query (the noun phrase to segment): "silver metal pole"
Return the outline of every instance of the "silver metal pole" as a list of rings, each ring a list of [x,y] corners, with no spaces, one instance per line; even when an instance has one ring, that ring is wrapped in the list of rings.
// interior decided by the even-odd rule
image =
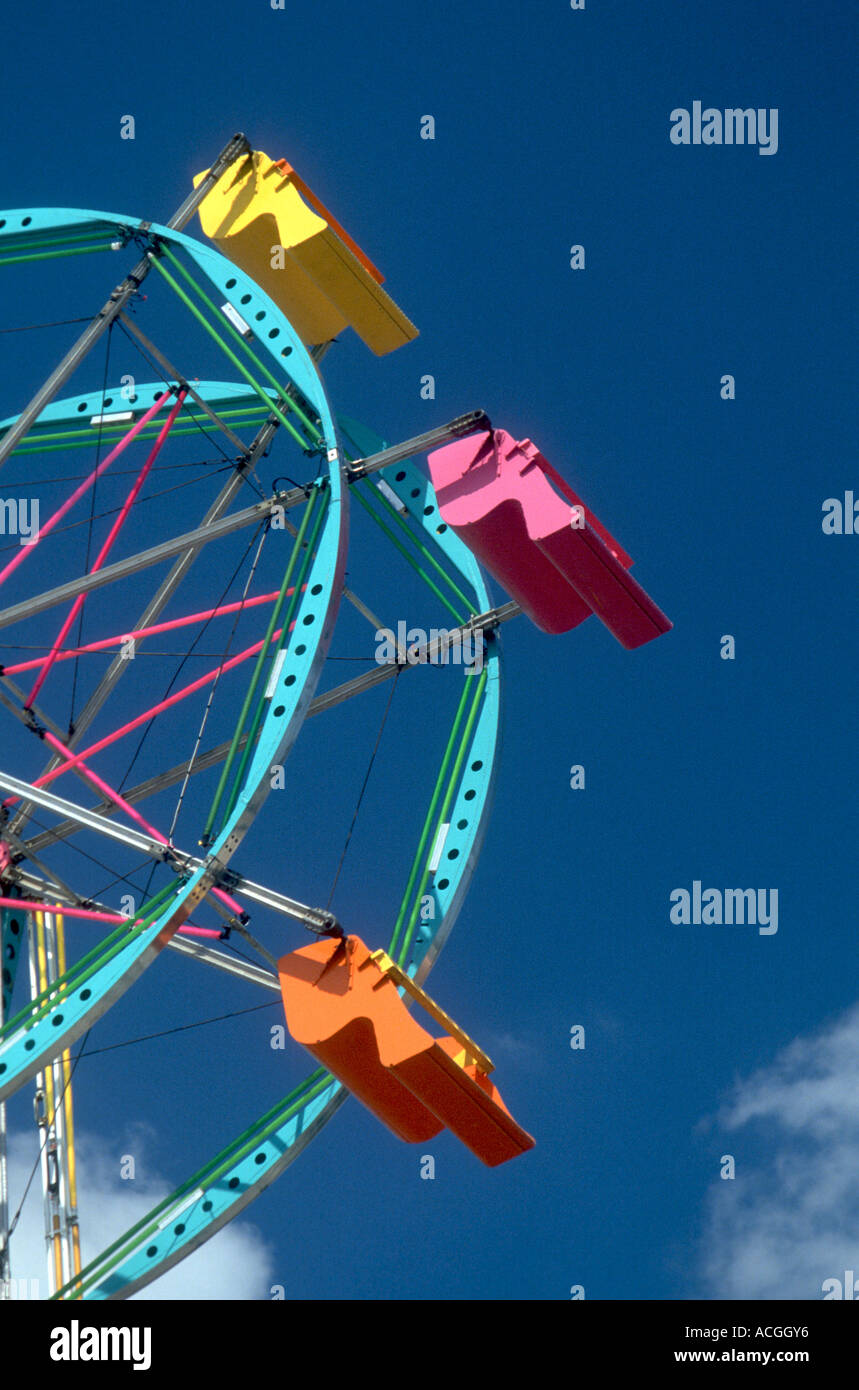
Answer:
[[[0,467],[4,463],[54,396],[137,291],[151,268],[148,257],[144,256],[115,290],[97,315],[36,393],[0,442]],[[166,224],[171,230],[181,230],[222,174],[241,154],[251,152],[245,135],[237,134],[225,147],[206,176]],[[149,224],[143,222],[140,229],[145,231]]]

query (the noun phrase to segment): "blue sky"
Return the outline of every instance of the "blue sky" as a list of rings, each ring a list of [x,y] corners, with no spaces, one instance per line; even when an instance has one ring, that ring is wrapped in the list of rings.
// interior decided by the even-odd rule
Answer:
[[[447,1135],[434,1142],[436,1180],[421,1181],[418,1157],[351,1101],[294,1167],[247,1212],[235,1276],[205,1296],[264,1297],[276,1282],[293,1298],[565,1299],[576,1284],[592,1299],[820,1296],[821,1281],[859,1263],[859,1134],[854,1081],[859,1053],[854,929],[856,536],[823,534],[822,502],[858,486],[847,435],[853,352],[849,73],[856,18],[837,1],[742,4],[553,3],[317,4],[295,13],[262,2],[175,8],[154,0],[138,18],[96,2],[82,16],[54,3],[21,12],[3,44],[4,207],[81,206],[165,220],[234,130],[273,157],[286,157],[386,274],[386,287],[421,330],[416,343],[378,360],[347,332],[322,368],[333,406],[399,441],[479,405],[514,436],[532,438],[636,560],[635,575],[676,625],[670,634],[630,654],[595,622],[551,639],[520,618],[505,629],[504,743],[494,813],[470,897],[431,979],[431,992],[496,1058],[500,1091],[538,1148],[497,1171],[486,1170]],[[276,1010],[98,1055],[80,1064],[76,1115],[92,1152],[91,1210],[112,1186],[122,1153],[140,1154],[141,1183],[176,1185],[302,1076],[306,1059],[267,1048]],[[295,800],[272,801],[241,862],[287,892],[326,897],[385,704],[378,694],[306,729],[294,755]],[[443,698],[428,682],[397,699],[335,902],[343,921],[379,919],[379,939],[437,763]],[[163,957],[91,1036],[93,1049],[258,1003],[255,993]],[[4,327],[96,311],[117,277],[79,265],[66,281],[31,270],[0,284]],[[779,149],[671,144],[669,115],[694,103],[779,110]],[[670,923],[670,892],[705,886],[778,889],[779,930]],[[16,411],[72,338],[34,333],[2,339],[5,415]],[[399,618],[391,573],[357,532],[349,581]],[[225,1266],[229,1234],[196,1256],[198,1270]],[[358,629],[346,621],[337,658],[355,656]],[[203,1275],[186,1275],[169,1294],[193,1298]],[[570,765],[585,765],[586,790],[570,789]],[[79,379],[100,387],[103,353]],[[573,1024],[586,1027],[584,1051],[568,1046]],[[736,1179],[719,1179],[724,1153],[735,1156]],[[735,637],[736,660],[720,659],[722,635]],[[571,245],[585,246],[585,269],[570,269]],[[123,115],[135,116],[135,140],[119,139]],[[435,116],[435,140],[419,138],[423,115]],[[436,399],[420,398],[423,374],[435,376]],[[735,377],[736,399],[720,398],[723,375]],[[29,1098],[12,1115],[23,1130]]]

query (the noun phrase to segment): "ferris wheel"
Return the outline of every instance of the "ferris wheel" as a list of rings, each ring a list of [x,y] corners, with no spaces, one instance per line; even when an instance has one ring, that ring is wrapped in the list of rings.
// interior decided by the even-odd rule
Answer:
[[[488,821],[499,743],[502,623],[523,611],[547,631],[566,631],[595,612],[626,646],[638,646],[671,626],[628,574],[630,559],[529,441],[516,442],[478,410],[391,447],[367,425],[334,413],[318,365],[348,326],[379,356],[408,343],[417,331],[381,286],[381,274],[289,164],[256,153],[236,135],[168,223],[87,210],[28,209],[0,213],[0,267],[9,275],[69,276],[69,266],[125,256],[135,263],[31,399],[0,422],[0,478],[6,542],[0,552],[0,705],[7,729],[0,769],[0,920],[4,977],[0,1010],[0,1289],[13,1267],[18,1194],[7,1191],[6,1101],[34,1084],[51,1295],[64,1299],[126,1298],[166,1272],[242,1212],[306,1148],[351,1092],[400,1138],[419,1142],[447,1127],[490,1167],[523,1153],[535,1142],[513,1119],[490,1078],[491,1060],[423,987],[469,889]],[[166,950],[281,1000],[289,1033],[318,1064],[95,1259],[81,1259],[72,1096],[77,1047]],[[290,857],[255,868],[251,828],[283,814],[284,765],[305,721],[438,664],[447,667],[448,726],[415,846],[403,865],[398,907],[378,940],[363,942],[348,914],[290,895]],[[378,644],[367,671],[328,685],[334,634],[348,618]],[[373,591],[391,606],[378,614],[346,567],[362,534],[378,569]],[[422,627],[400,624],[401,572],[423,597]],[[140,659],[167,635],[178,648],[178,669]],[[184,669],[204,632],[219,654],[200,674]],[[477,558],[506,586],[512,600],[494,606]],[[182,231],[197,211],[210,246]],[[147,370],[113,374],[118,351]],[[443,1030],[441,1038],[416,1022],[417,1008]],[[391,698],[374,746],[368,736],[369,779]],[[84,469],[57,467],[84,452]]]

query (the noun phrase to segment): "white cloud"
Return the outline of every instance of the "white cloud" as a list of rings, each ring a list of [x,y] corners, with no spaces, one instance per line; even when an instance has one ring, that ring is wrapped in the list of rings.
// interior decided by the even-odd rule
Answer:
[[[487,1047],[493,1055],[501,1055],[525,1067],[529,1067],[540,1061],[540,1049],[528,1038],[524,1036],[516,1036],[508,1032],[500,1033],[485,1032],[484,1036]]]
[[[157,1172],[153,1172],[146,1155],[154,1134],[144,1127],[139,1127],[119,1146],[111,1143],[109,1156],[104,1139],[80,1134],[76,1144],[78,1160],[78,1208],[80,1214],[83,1264],[92,1259],[173,1189]],[[258,1228],[242,1218],[230,1224],[188,1258],[134,1296],[139,1299],[178,1300],[237,1300],[268,1299],[275,1280],[273,1253]],[[39,1280],[39,1297],[48,1297],[41,1178],[37,1171],[11,1243],[12,1276],[23,1295],[29,1295],[32,1280]],[[9,1135],[9,1191],[11,1212],[16,1211],[37,1153],[34,1133]],[[133,1180],[122,1180],[119,1175],[119,1155],[134,1154],[137,1174]]]
[[[725,1147],[736,1159],[736,1179],[718,1181],[708,1200],[700,1269],[709,1298],[822,1299],[822,1282],[832,1278],[843,1280],[846,1269],[859,1272],[859,1004],[813,1036],[794,1040],[769,1065],[739,1083],[718,1118],[726,1133]],[[747,1161],[743,1153],[747,1135],[765,1141],[765,1157]],[[737,1143],[729,1136],[745,1131]]]

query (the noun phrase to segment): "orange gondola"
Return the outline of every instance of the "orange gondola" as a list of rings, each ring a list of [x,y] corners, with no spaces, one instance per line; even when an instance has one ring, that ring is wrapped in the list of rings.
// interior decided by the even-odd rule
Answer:
[[[373,952],[355,935],[337,941],[325,939],[285,956],[277,964],[289,1032],[403,1141],[424,1143],[447,1127],[487,1166],[495,1166],[533,1147],[535,1140],[514,1121],[487,1073],[493,1069],[488,1058],[409,977],[381,951]],[[402,987],[448,1030],[447,1035],[436,1039],[411,1016],[399,992]]]

